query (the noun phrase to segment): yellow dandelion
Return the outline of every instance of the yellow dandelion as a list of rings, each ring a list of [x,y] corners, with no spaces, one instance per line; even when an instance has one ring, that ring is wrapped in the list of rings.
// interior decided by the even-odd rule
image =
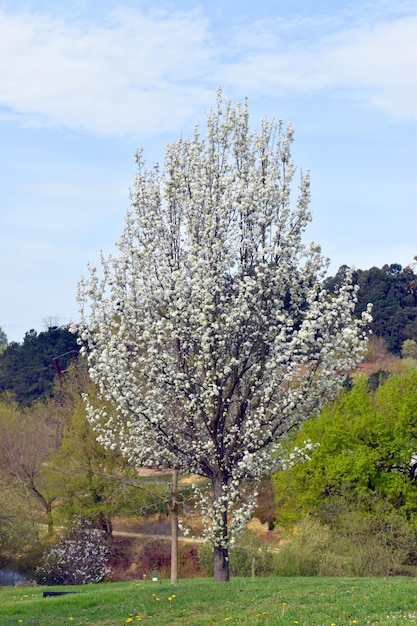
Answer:
[[[133,618],[132,617],[128,617],[127,619],[126,617],[126,623],[132,622],[133,620]]]

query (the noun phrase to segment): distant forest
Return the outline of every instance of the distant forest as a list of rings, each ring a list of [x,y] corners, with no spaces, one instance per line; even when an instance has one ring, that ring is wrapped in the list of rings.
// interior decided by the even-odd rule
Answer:
[[[38,399],[45,399],[53,395],[53,387],[58,375],[65,371],[78,352],[77,338],[65,327],[52,326],[45,331],[38,333],[34,330],[27,331],[22,343],[14,342],[7,345],[0,353],[0,392],[11,392],[20,406],[28,406]],[[353,277],[354,283],[360,286],[356,308],[358,316],[364,310],[369,302],[373,303],[373,322],[371,328],[373,335],[382,339],[390,353],[400,356],[405,341],[417,343],[417,275],[410,266],[403,268],[400,264],[390,264],[381,268],[373,267],[367,270],[356,270]],[[348,270],[348,266],[341,266],[335,276],[326,279],[326,287],[332,292]]]
[[[33,329],[26,333],[22,343],[12,342],[0,353],[0,393],[8,391],[13,394],[16,401],[22,406],[28,406],[38,399],[45,399],[53,396],[53,386],[58,374],[66,370],[72,359],[76,358],[79,350],[76,336],[69,331],[68,327],[57,327],[53,326],[42,332],[38,333]]]
[[[355,270],[353,277],[353,282],[359,286],[358,299],[355,311],[358,316],[365,310],[368,303],[373,303],[372,313],[373,321],[371,328],[373,335],[381,338],[385,341],[388,351],[395,355],[400,356],[404,341],[409,340],[417,341],[417,276],[410,266],[404,268],[398,264],[385,265],[381,268],[373,267],[368,270]],[[332,291],[349,269],[345,265],[340,267],[335,277],[327,279],[326,286]]]

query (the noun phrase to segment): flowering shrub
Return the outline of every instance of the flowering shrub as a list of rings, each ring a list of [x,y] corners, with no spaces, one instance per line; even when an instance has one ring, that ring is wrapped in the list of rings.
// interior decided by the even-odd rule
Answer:
[[[42,564],[36,571],[39,582],[46,584],[77,584],[98,583],[111,574],[111,569],[108,565],[110,554],[108,541],[104,532],[93,527],[89,520],[78,519],[67,538],[60,541],[43,554]]]

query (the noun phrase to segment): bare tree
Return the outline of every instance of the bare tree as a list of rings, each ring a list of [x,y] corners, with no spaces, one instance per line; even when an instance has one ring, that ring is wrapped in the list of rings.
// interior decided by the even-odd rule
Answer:
[[[11,404],[3,404],[0,408],[0,450],[1,460],[0,464],[3,474],[11,480],[16,494],[24,500],[30,499],[45,515],[49,533],[53,533],[53,505],[58,495],[59,487],[46,479],[43,472],[44,466],[49,454],[56,445],[57,424],[55,419],[53,403],[47,404],[38,403],[34,405],[29,409],[22,410]]]

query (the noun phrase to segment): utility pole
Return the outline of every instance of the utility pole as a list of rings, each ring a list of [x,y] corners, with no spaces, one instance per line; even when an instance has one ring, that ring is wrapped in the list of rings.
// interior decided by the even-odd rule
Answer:
[[[171,519],[171,583],[176,585],[178,582],[178,523],[179,519],[178,510],[178,471],[173,469],[172,474],[171,497],[170,511]]]

